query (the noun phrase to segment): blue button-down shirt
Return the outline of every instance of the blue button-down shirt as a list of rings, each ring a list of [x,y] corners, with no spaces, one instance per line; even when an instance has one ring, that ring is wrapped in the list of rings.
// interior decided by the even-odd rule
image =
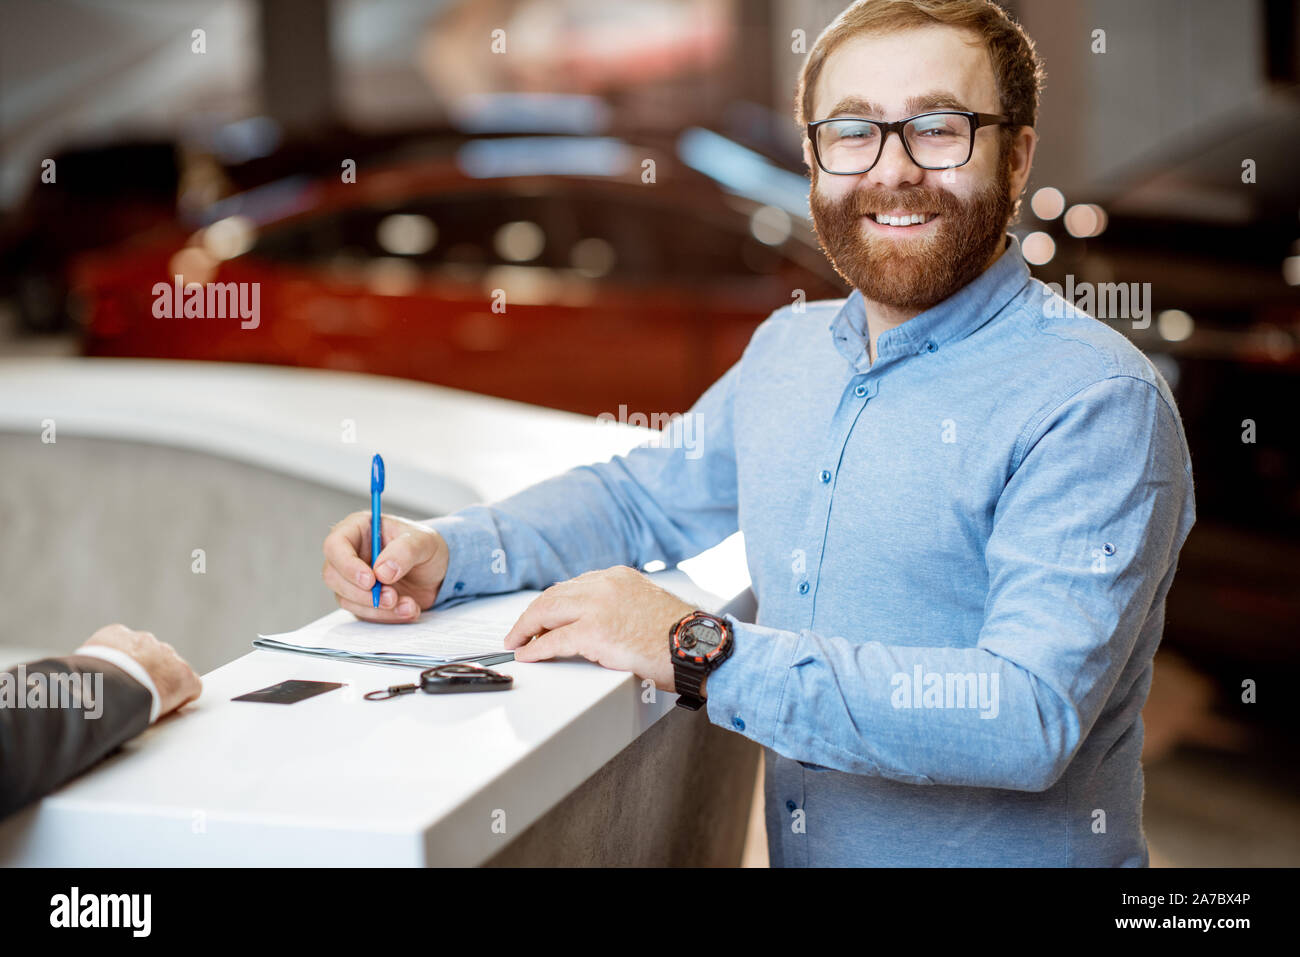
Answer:
[[[593,568],[685,560],[742,529],[758,607],[755,624],[731,618],[735,652],[707,679],[707,717],[765,747],[766,824],[772,865],[1147,865],[1142,826],[1141,717],[1178,552],[1195,518],[1190,456],[1173,396],[1151,363],[1122,335],[1074,308],[1031,277],[1014,236],[995,264],[953,296],[881,335],[870,361],[862,296],[781,308],[758,327],[740,360],[658,439],[605,463],[579,467],[490,506],[475,506],[433,522],[451,546],[448,575],[438,599],[548,585]]]

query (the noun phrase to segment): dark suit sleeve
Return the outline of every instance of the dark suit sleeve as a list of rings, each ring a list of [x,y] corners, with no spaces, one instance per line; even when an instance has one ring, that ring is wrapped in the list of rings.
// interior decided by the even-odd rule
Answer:
[[[47,675],[103,674],[101,700],[76,708],[61,707],[15,708],[9,694],[27,694],[27,689],[18,685],[19,669],[10,669],[0,700],[0,818],[49,792],[103,758],[116,747],[143,731],[148,725],[152,701],[150,691],[119,667],[95,657],[73,656],[45,659],[23,666],[27,677],[40,673]],[[96,719],[86,716],[98,712]]]

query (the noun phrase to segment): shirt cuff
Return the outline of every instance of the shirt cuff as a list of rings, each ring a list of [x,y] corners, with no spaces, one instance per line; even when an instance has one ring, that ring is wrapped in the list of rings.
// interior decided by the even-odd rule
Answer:
[[[705,688],[707,713],[711,723],[738,733],[768,747],[776,747],[784,688],[800,639],[800,634],[742,622],[729,614],[724,616],[731,627],[734,646],[732,654],[708,676]]]
[[[448,567],[438,593],[431,608],[439,607],[453,600],[481,594],[488,594],[502,590],[499,583],[491,580],[491,563],[486,554],[484,529],[455,514],[421,522],[420,524],[439,533],[446,543],[449,551]]]
[[[149,723],[154,723],[159,717],[161,706],[161,698],[156,686],[146,669],[132,657],[119,649],[97,644],[83,645],[74,653],[78,655],[97,658],[119,667],[144,686],[150,693],[152,699]]]

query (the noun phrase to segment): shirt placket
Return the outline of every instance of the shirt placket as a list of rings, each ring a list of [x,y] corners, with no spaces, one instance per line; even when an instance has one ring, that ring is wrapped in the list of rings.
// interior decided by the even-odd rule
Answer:
[[[844,385],[818,458],[809,465],[814,489],[799,545],[807,556],[804,573],[792,576],[790,604],[795,611],[793,617],[801,629],[814,630],[817,591],[824,563],[827,559],[825,548],[834,496],[848,440],[864,411],[877,392],[880,375],[880,360],[873,366],[867,364],[865,348],[852,368],[853,373]],[[818,825],[807,819],[806,808],[809,786],[809,773],[797,762],[774,754],[776,818],[783,822],[782,851],[787,866],[809,866],[809,847],[807,829]]]
[[[827,437],[815,459],[809,464],[808,480],[815,486],[798,547],[806,555],[804,573],[792,575],[791,605],[797,610],[794,617],[800,628],[811,629],[814,623],[817,592],[823,565],[827,559],[825,548],[834,496],[848,440],[858,420],[878,390],[878,377],[874,369],[852,375],[845,385],[827,431]]]

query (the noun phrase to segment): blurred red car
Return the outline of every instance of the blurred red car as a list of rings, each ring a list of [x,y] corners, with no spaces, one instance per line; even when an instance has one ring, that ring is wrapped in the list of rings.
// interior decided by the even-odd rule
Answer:
[[[614,137],[512,137],[468,140],[433,158],[329,179],[280,181],[221,202],[198,231],[174,232],[82,258],[74,269],[74,294],[81,298],[87,354],[265,363],[351,370],[414,379],[587,414],[683,411],[738,358],[757,324],[774,310],[797,299],[841,297],[847,290],[820,251],[797,207],[801,177],[750,155],[711,154],[714,170],[696,158],[723,139],[693,140],[691,150],[637,145]],[[188,283],[257,284],[258,321],[223,318],[163,318],[177,274]],[[716,163],[741,170],[740,182],[720,182]]]

